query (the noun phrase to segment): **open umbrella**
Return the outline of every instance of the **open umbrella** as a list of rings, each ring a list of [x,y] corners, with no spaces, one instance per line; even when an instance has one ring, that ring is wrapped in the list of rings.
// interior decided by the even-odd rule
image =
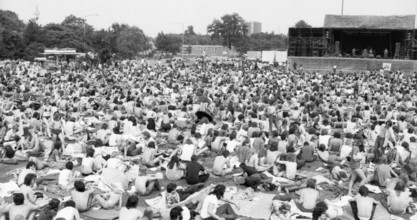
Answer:
[[[211,112],[207,110],[203,111],[198,111],[195,113],[198,119],[199,122],[201,119],[206,118],[211,122],[213,121],[213,116]]]

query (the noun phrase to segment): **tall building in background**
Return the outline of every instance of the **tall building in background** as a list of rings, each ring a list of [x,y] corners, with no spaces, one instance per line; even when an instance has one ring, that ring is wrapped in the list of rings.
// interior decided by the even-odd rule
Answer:
[[[247,35],[249,36],[256,33],[261,33],[262,31],[262,24],[260,22],[256,22],[254,21],[252,22],[248,22],[246,23],[248,27],[248,31]]]

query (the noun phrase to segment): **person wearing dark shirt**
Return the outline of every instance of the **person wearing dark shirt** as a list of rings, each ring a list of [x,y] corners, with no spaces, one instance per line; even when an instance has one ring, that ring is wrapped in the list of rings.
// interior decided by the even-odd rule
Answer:
[[[247,187],[250,187],[254,189],[257,189],[258,186],[265,183],[271,183],[272,179],[273,178],[268,178],[265,174],[259,173],[257,173],[250,176],[245,175],[235,176],[233,179],[234,183],[238,185],[243,185]]]
[[[209,174],[205,172],[205,170],[203,166],[197,162],[197,156],[193,155],[191,158],[191,162],[189,163],[188,164],[186,168],[186,176],[185,178],[187,183],[191,185],[204,182],[209,178]]]
[[[314,148],[307,142],[305,142],[303,147],[301,149],[299,154],[298,155],[298,159],[304,160],[306,162],[311,162],[315,161],[316,157],[314,154]]]
[[[41,210],[39,214],[38,220],[52,220],[56,216],[60,203],[61,202],[57,199],[55,198],[50,200],[48,206]]]
[[[261,173],[254,168],[255,167],[247,166],[247,164],[243,162],[243,163],[240,164],[240,168],[244,171],[243,172],[247,174],[247,176],[251,176],[258,173]]]

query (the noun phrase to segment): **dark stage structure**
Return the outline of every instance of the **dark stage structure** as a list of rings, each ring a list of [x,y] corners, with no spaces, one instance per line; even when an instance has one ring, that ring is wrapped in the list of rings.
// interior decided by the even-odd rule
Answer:
[[[342,58],[345,60],[351,58],[355,60],[364,59],[371,61],[374,59],[387,60],[401,60],[417,62],[417,31],[415,28],[415,15],[397,16],[354,16],[326,15],[323,27],[319,28],[290,28],[288,33],[289,39],[289,43],[288,54],[289,60],[299,57],[303,57],[304,62],[306,57],[316,58],[326,58],[326,61],[337,58]],[[335,66],[339,66],[335,60]],[[409,72],[415,69],[410,69]]]

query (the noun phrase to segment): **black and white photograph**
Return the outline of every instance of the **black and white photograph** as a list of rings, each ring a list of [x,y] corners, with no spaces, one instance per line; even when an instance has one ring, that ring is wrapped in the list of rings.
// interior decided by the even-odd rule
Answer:
[[[417,220],[417,0],[0,0],[0,220]]]

